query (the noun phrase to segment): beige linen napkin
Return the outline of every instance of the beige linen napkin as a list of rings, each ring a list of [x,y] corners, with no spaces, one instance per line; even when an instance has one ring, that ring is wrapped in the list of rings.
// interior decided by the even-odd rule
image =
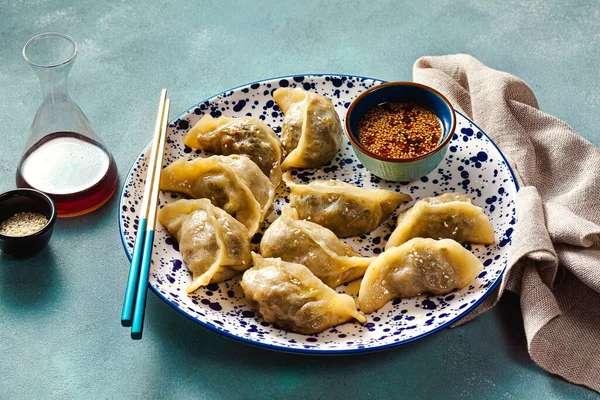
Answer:
[[[444,94],[458,110],[467,115],[491,137],[508,159],[520,186],[517,198],[517,221],[505,276],[498,289],[464,320],[470,320],[493,307],[506,289],[519,294],[529,353],[533,360],[543,368],[574,383],[584,385],[600,392],[600,150],[580,136],[565,123],[540,111],[532,90],[519,78],[487,67],[470,55],[450,55],[437,57],[423,57],[417,60],[413,69],[414,81],[429,85]]]

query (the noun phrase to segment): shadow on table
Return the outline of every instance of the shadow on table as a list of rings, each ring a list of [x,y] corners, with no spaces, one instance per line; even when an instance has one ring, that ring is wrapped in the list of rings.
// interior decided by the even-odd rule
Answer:
[[[221,382],[214,382],[203,373],[214,374],[216,370],[226,374],[244,373],[259,377],[264,385],[264,378],[272,382],[274,390],[297,385],[299,389],[309,382],[318,381],[320,397],[328,394],[328,379],[355,377],[356,381],[332,382],[334,386],[359,385],[371,379],[395,379],[390,384],[390,390],[402,381],[402,387],[411,387],[412,393],[433,393],[462,377],[463,372],[471,375],[466,377],[468,385],[474,385],[471,389],[493,390],[486,386],[496,378],[498,384],[503,384],[505,377],[497,377],[497,368],[507,365],[508,358],[528,369],[539,369],[528,357],[523,326],[520,316],[518,297],[512,295],[501,301],[493,315],[483,316],[467,324],[471,329],[459,327],[426,337],[414,342],[384,351],[347,356],[313,356],[276,352],[254,347],[228,339],[202,328],[173,311],[170,307],[152,295],[147,310],[146,333],[157,337],[160,344],[156,350],[162,360],[156,367],[158,376],[173,376],[172,363],[184,362],[186,371],[214,391],[213,395],[232,396],[232,386],[221,387],[225,378],[211,377]],[[508,354],[499,361],[494,359],[504,351]],[[156,394],[165,389],[157,383]],[[431,378],[439,375],[440,379],[430,382]],[[473,373],[478,377],[474,382]],[[385,384],[379,380],[377,385]],[[504,342],[506,350],[502,348]]]
[[[119,178],[115,191],[110,199],[98,209],[86,214],[77,217],[67,218],[59,218],[56,223],[55,230],[60,230],[63,234],[76,235],[81,232],[79,229],[85,229],[88,231],[99,224],[105,223],[114,224],[115,227],[117,223],[116,213],[120,197],[121,181]]]
[[[39,306],[43,303],[45,309],[60,298],[62,291],[60,266],[57,258],[53,252],[53,246],[63,246],[67,244],[78,244],[82,242],[80,235],[85,227],[87,234],[93,234],[87,229],[100,225],[106,220],[113,219],[108,223],[116,226],[116,218],[111,218],[115,211],[118,201],[119,185],[115,194],[107,203],[97,210],[88,214],[73,218],[59,218],[56,223],[53,236],[48,246],[32,256],[26,257],[13,257],[0,251],[0,302],[20,310],[27,308],[40,310]]]
[[[530,357],[527,348],[527,340],[520,310],[520,300],[517,294],[506,291],[501,300],[496,307],[495,316],[502,328],[506,354],[510,356],[511,360],[531,370],[542,371]],[[581,387],[573,385],[565,385],[566,381],[557,375],[546,373],[557,378],[549,380],[550,387],[549,391],[558,398],[572,398],[575,396],[583,395],[587,398],[595,398],[595,394],[590,391],[580,391]]]
[[[0,252],[0,302],[22,308],[34,308],[42,304],[48,306],[60,296],[60,276],[58,264],[50,245],[31,257],[19,258]]]
[[[342,363],[348,367],[357,366],[366,363],[375,358],[381,359],[401,357],[404,352],[418,352],[428,338],[414,342],[409,346],[401,346],[391,351],[384,351],[345,356],[315,356],[300,354],[279,352],[251,346],[222,336],[202,327],[182,316],[152,294],[149,304],[146,310],[145,330],[153,335],[158,336],[165,355],[165,369],[172,361],[174,356],[180,352],[186,359],[185,363],[189,363],[186,367],[192,373],[201,373],[203,364],[210,363],[212,369],[219,365],[224,368],[231,367],[238,367],[240,371],[257,369],[266,376],[281,374],[283,365],[300,370],[313,370],[317,373],[323,372],[334,363]],[[164,371],[164,375],[170,375],[172,371]],[[226,387],[222,389],[231,393],[231,389]],[[220,387],[215,389],[220,392]]]
[[[496,307],[495,316],[503,332],[504,343],[506,352],[513,361],[523,365],[533,364],[527,351],[527,344],[523,321],[520,310],[520,304],[519,297],[512,292],[506,291]]]

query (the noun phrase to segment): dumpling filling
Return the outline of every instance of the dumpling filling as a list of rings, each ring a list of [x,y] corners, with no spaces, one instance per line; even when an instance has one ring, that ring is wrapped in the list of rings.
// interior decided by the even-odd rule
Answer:
[[[249,236],[253,235],[258,231],[260,224],[271,210],[275,193],[275,187],[255,163],[245,156],[238,155],[222,156],[217,155],[206,158],[199,158],[189,161],[183,158],[177,160],[161,171],[160,190],[179,192],[194,198],[207,198],[215,205],[222,208],[247,227]]]
[[[400,203],[412,200],[411,196],[404,194],[381,189],[365,189],[337,180],[321,180],[313,181],[306,185],[296,184],[292,180],[289,172],[283,175],[284,181],[291,191],[290,200],[290,205],[298,211],[299,217],[319,224],[331,230],[339,237],[357,236],[368,233],[377,228],[397,208]]]
[[[492,224],[481,208],[473,204],[471,199],[465,194],[457,192],[443,194],[436,197],[425,198],[415,203],[413,207],[400,213],[398,217],[397,226],[386,245],[386,250],[399,245],[415,237],[419,237],[439,239],[448,238],[460,242],[468,242],[480,244],[494,244],[494,230]]]
[[[374,258],[362,257],[348,245],[339,240],[333,232],[315,223],[299,219],[295,209],[284,208],[281,215],[265,232],[260,244],[261,255],[268,257],[280,257],[285,261],[303,264],[328,286],[335,287],[358,278],[362,276]]]
[[[243,274],[241,285],[247,299],[253,308],[259,312],[266,321],[286,330],[303,334],[312,334],[321,332],[332,327],[355,319],[362,323],[366,322],[365,316],[356,310],[354,299],[350,295],[340,294],[324,284],[306,267],[300,264],[285,262],[278,258],[264,258],[252,252],[254,266]]]
[[[415,238],[397,247],[391,248],[380,254],[367,270],[361,284],[359,292],[359,304],[362,312],[371,313],[382,307],[390,300],[397,297],[411,297],[427,293],[440,295],[448,293],[455,289],[462,289],[470,284],[484,268],[479,259],[455,241],[450,239],[439,240],[419,238]]]
[[[282,127],[282,137],[281,142],[286,154],[285,158],[281,166],[284,171],[293,168],[316,168],[324,165],[332,159],[340,149],[342,137],[341,121],[331,101],[323,96],[296,88],[279,88],[273,94],[274,99],[285,116]]]
[[[278,137],[266,123],[254,117],[242,117],[238,118],[224,117],[214,118],[209,114],[202,117],[186,135],[183,143],[188,147],[200,149],[221,155],[242,154],[246,155],[257,164],[263,173],[270,178],[274,186],[278,186],[281,180],[281,170],[280,165],[282,157],[281,144]]]
[[[181,200],[165,205],[158,213],[158,221],[177,239],[184,263],[192,274],[192,282],[186,290],[189,294],[201,286],[226,280],[248,269],[251,264],[251,256],[250,243],[246,227],[221,209],[212,205],[208,199]]]

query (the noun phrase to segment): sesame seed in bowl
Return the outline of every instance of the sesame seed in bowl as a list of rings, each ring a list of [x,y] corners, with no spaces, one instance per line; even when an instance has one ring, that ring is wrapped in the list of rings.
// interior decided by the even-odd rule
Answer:
[[[36,253],[47,245],[53,232],[53,227],[57,217],[56,208],[51,198],[39,191],[31,189],[16,189],[0,194],[0,249],[5,253],[16,256],[27,256]]]
[[[48,218],[42,214],[29,212],[16,213],[16,214],[0,223],[0,234],[8,236],[24,236],[32,234],[42,229],[48,222]]]
[[[429,153],[438,145],[443,133],[442,126],[436,115],[426,108],[410,103],[398,103],[394,102],[376,105],[366,112],[359,121],[357,128],[359,141],[368,151],[381,156],[395,159],[412,158]]]

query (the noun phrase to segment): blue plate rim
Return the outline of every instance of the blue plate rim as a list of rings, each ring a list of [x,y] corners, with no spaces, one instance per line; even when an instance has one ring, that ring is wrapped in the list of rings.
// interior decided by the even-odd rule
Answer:
[[[288,348],[259,342],[243,338],[232,334],[217,327],[194,318],[185,312],[151,285],[148,286],[157,296],[178,312],[198,325],[218,334],[239,342],[260,348],[279,352],[308,355],[352,355],[382,351],[418,340],[437,332],[457,322],[469,314],[491,294],[502,280],[506,270],[506,265],[495,281],[489,288],[487,292],[460,315],[428,332],[405,340],[375,347],[341,350]],[[343,74],[294,74],[262,79],[236,86],[206,98],[187,109],[169,121],[169,125],[202,104],[214,98],[237,89],[259,83],[281,79],[291,79],[299,77],[335,77],[358,78],[384,83],[389,81],[359,75]],[[132,257],[128,249],[120,216],[122,211],[122,203],[126,186],[129,181],[138,158],[151,145],[151,139],[134,161],[127,174],[120,192],[118,219],[119,231],[123,247],[130,262]],[[517,192],[520,188],[513,170],[505,156],[493,140],[476,124],[469,118],[462,113],[455,109],[455,111],[475,126],[492,144],[497,150],[506,164],[511,175]],[[508,243],[512,247],[512,237]]]

